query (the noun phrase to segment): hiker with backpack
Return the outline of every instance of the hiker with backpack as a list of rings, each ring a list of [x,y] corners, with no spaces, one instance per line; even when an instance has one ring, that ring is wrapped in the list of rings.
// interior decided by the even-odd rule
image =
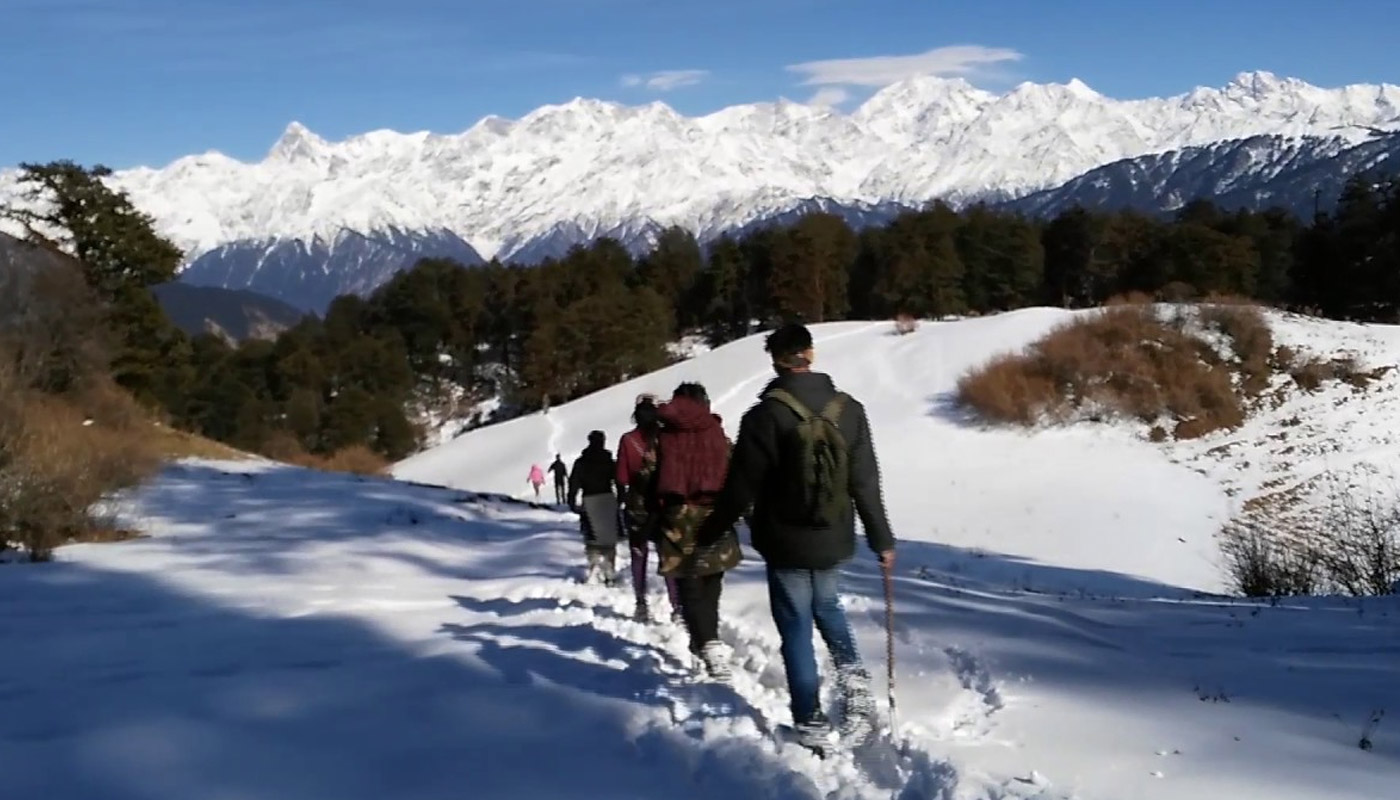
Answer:
[[[748,510],[752,545],[765,560],[772,617],[780,635],[794,727],[800,744],[819,749],[831,738],[832,726],[819,704],[820,683],[813,644],[813,626],[820,633],[836,666],[836,683],[841,693],[841,734],[860,739],[873,728],[874,702],[870,693],[870,679],[839,597],[839,566],[855,555],[855,516],[860,516],[869,546],[888,576],[894,561],[895,542],[883,503],[880,474],[866,412],[859,402],[838,390],[828,375],[811,371],[815,356],[811,333],[802,325],[790,324],[768,335],[765,345],[777,376],[763,389],[760,401],[743,416],[722,493],[698,534],[699,546],[723,540],[726,530]]]
[[[552,474],[556,496],[556,503],[562,505],[566,503],[567,499],[567,483],[569,475],[568,469],[564,463],[560,454],[556,454],[556,458],[549,468],[549,472]]]
[[[635,400],[632,417],[635,427],[623,435],[618,443],[616,480],[622,507],[622,518],[629,545],[631,572],[636,601],[634,619],[639,622],[651,622],[647,598],[647,564],[652,539],[658,529],[651,485],[655,475],[657,442],[661,425],[654,396],[645,393]],[[672,621],[680,621],[680,604],[677,578],[663,577],[670,605]]]
[[[685,382],[676,388],[671,400],[657,407],[657,414],[662,423],[657,439],[656,473],[653,493],[658,515],[657,548],[660,574],[677,579],[682,617],[689,633],[691,653],[710,677],[725,681],[731,674],[719,635],[719,606],[724,573],[738,565],[742,558],[738,537],[731,523],[716,527],[710,540],[702,546],[697,539],[700,526],[709,517],[716,497],[724,485],[731,447],[720,417],[713,413],[703,385]]]
[[[611,452],[605,448],[606,436],[602,431],[594,430],[588,436],[588,445],[574,462],[569,481],[568,501],[570,508],[579,514],[587,562],[586,582],[591,582],[600,574],[605,585],[610,587],[616,584],[615,562],[617,545],[619,538],[619,521],[617,499],[614,489],[615,463]]]

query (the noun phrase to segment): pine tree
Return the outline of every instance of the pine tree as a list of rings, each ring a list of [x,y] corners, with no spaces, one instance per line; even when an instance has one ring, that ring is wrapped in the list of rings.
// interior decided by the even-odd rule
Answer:
[[[678,332],[696,324],[701,315],[685,302],[705,267],[700,247],[693,234],[684,228],[671,227],[661,233],[653,250],[641,262],[637,271],[637,285],[648,287],[657,293],[668,306],[677,309],[676,320]]]
[[[1073,308],[1100,303],[1111,294],[1111,277],[1094,273],[1095,253],[1101,236],[1097,220],[1084,208],[1076,206],[1059,214],[1047,225],[1042,234],[1042,246],[1044,253],[1044,300],[1049,303]]]
[[[89,283],[107,299],[113,299],[119,291],[133,287],[145,287],[171,280],[183,256],[178,248],[155,233],[154,218],[134,207],[125,192],[111,188],[102,180],[113,173],[103,165],[85,168],[65,159],[45,164],[21,163],[19,181],[25,188],[23,205],[5,210],[3,214],[23,224],[31,241],[55,243],[82,262]]]
[[[706,337],[713,347],[746,335],[749,331],[749,321],[752,316],[746,291],[747,277],[747,265],[744,251],[739,242],[728,236],[722,236],[710,245],[710,251],[704,267],[691,292],[692,298],[687,304],[695,310],[697,319],[701,320]]]

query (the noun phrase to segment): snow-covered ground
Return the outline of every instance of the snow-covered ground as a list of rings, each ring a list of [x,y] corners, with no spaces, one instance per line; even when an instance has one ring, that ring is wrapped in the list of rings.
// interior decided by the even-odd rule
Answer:
[[[1143,446],[1137,437],[1114,428],[1056,430],[1030,434],[1017,430],[986,430],[968,423],[948,401],[958,376],[995,353],[1023,346],[1072,313],[1053,309],[1032,309],[1008,314],[952,322],[924,323],[913,335],[895,336],[890,322],[835,322],[816,327],[817,366],[869,407],[895,531],[901,538],[1009,554],[1070,568],[1107,569],[1205,591],[1222,588],[1212,537],[1229,512],[1229,499],[1218,482],[1172,463],[1161,450]],[[758,335],[551,410],[480,429],[399,463],[394,474],[404,479],[526,497],[530,463],[546,464],[558,452],[571,462],[593,429],[606,431],[611,447],[628,427],[634,397],[645,390],[666,397],[683,380],[703,382],[733,436],[740,418],[773,375]]]
[[[251,462],[185,461],[128,501],[123,514],[152,535],[131,543],[63,547],[57,564],[0,566],[0,798],[613,798],[1142,798],[1146,800],[1388,798],[1399,781],[1400,604],[1394,599],[1250,602],[1206,594],[1222,585],[1211,537],[1218,523],[1271,479],[1304,479],[1324,463],[1329,439],[1349,462],[1395,463],[1393,383],[1294,398],[1239,431],[1192,443],[1152,445],[1123,428],[1086,426],[1032,433],[983,429],[954,413],[946,399],[956,376],[991,353],[1026,344],[1069,312],[1039,309],[935,325],[898,338],[885,322],[820,325],[817,364],[869,405],[901,550],[895,583],[895,684],[903,757],[872,751],[823,763],[766,733],[789,718],[760,563],[753,554],[726,579],[723,634],[739,666],[730,686],[687,680],[684,635],[673,624],[634,624],[630,591],[579,585],[581,554],[573,515],[500,497]],[[621,434],[633,395],[697,378],[709,386],[731,430],[768,376],[759,340],[750,339],[543,414],[474,431],[398,466],[399,478],[521,496],[529,463],[576,451],[590,428]],[[885,666],[881,584],[865,552],[848,568],[847,603],[883,699]],[[1324,352],[1350,346],[1378,364],[1400,353],[1396,331],[1276,317],[1281,337]],[[1287,426],[1297,450],[1282,454],[1272,426],[1296,415],[1307,423]],[[1357,747],[1370,714],[1386,710],[1369,751]],[[665,606],[653,577],[653,607]]]

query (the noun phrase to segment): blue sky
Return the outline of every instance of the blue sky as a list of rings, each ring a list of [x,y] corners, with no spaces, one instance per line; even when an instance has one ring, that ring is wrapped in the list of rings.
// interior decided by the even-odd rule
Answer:
[[[1359,82],[1400,82],[1400,52],[1391,41],[1400,24],[1396,0],[1344,0],[1331,6],[1312,0],[841,0],[660,0],[0,0],[5,42],[0,48],[0,165],[64,158],[113,166],[162,165],[182,155],[214,149],[244,160],[260,159],[292,119],[333,140],[377,128],[460,132],[488,113],[515,118],[540,105],[585,95],[634,104],[659,99],[690,115],[736,103],[776,99],[844,98],[847,109],[888,81],[911,72],[959,74],[988,89],[1001,90],[1023,80],[1063,82],[1076,76],[1106,95],[1123,98],[1178,94],[1198,85],[1221,85],[1238,72],[1262,69],[1328,86]]]

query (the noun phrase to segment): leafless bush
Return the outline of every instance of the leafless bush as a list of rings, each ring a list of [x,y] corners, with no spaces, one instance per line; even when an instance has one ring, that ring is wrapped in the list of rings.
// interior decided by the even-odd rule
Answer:
[[[1248,596],[1270,596],[1328,594],[1360,596],[1393,594],[1400,583],[1400,496],[1394,491],[1378,492],[1331,474],[1311,483],[1323,491],[1325,500],[1320,507],[1299,509],[1281,500],[1253,504],[1242,517],[1227,525],[1220,536],[1226,571],[1236,591]]]
[[[1400,498],[1394,490],[1377,492],[1332,478],[1329,482],[1329,503],[1324,519],[1325,527],[1318,538],[1319,559],[1336,591],[1352,595],[1387,595],[1393,593],[1400,578]]]
[[[1230,580],[1234,589],[1246,597],[1275,597],[1313,594],[1321,584],[1322,570],[1313,549],[1290,540],[1257,520],[1232,520],[1222,531],[1220,545]]]

